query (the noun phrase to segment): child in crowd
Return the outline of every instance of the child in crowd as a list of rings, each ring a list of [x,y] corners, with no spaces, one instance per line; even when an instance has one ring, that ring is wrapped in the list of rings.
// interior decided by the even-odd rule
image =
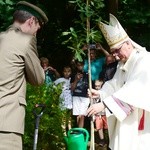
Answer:
[[[98,136],[99,134],[100,141],[99,145],[102,147],[106,144],[104,134],[103,129],[108,129],[106,118],[106,116],[105,111],[103,111],[95,115],[95,123],[96,129],[98,132]],[[95,83],[95,88],[96,90],[100,90],[101,86],[102,88],[103,81],[101,80],[96,80]],[[97,103],[100,102],[100,99],[95,99],[96,104]]]
[[[48,58],[44,57],[42,57],[40,58],[41,64],[41,65],[43,68],[45,72],[45,82],[48,86],[49,85],[55,80],[60,77],[60,75],[55,68],[54,68],[49,65],[49,61]]]
[[[84,126],[84,121],[86,113],[88,107],[90,102],[87,94],[88,84],[88,74],[83,71],[84,66],[84,62],[76,61],[75,62],[76,66],[76,70],[74,74],[72,75],[71,82],[71,87],[73,98],[73,115],[77,117],[77,125],[78,127],[83,128]]]
[[[63,77],[59,78],[56,80],[54,82],[55,85],[62,84],[62,92],[60,96],[61,102],[60,106],[62,110],[64,113],[63,123],[62,127],[64,131],[65,136],[66,134],[66,130],[69,129],[67,130],[71,129],[71,118],[72,102],[71,87],[70,81],[71,77],[70,79],[71,74],[72,70],[71,72],[71,67],[67,66],[66,65],[63,69]]]

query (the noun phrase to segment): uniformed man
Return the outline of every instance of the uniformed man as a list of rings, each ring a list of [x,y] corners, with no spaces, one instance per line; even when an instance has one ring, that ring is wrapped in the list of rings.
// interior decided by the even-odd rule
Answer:
[[[24,133],[24,125],[25,113],[26,99],[25,101],[26,93],[26,82],[27,82],[33,85],[40,85],[44,83],[45,77],[44,71],[40,64],[38,56],[37,48],[36,43],[36,33],[44,24],[48,22],[48,19],[46,15],[41,9],[36,6],[24,1],[20,1],[17,5],[16,10],[13,16],[13,23],[7,31],[0,33],[0,71],[1,69],[0,78],[0,150],[22,150],[22,136]]]

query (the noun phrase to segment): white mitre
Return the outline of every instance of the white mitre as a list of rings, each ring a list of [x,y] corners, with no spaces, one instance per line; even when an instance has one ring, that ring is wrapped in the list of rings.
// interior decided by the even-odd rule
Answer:
[[[146,49],[142,47],[130,39],[129,37],[117,19],[114,15],[110,14],[109,17],[110,17],[109,24],[106,24],[102,22],[99,23],[99,27],[101,30],[101,31],[103,34],[111,50],[112,49],[118,47],[120,45],[124,42],[130,40],[134,47],[135,47],[139,49]]]

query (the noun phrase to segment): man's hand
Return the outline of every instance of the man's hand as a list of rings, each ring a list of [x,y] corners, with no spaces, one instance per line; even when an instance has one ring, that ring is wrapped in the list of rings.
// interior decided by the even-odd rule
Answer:
[[[108,56],[109,54],[109,52],[103,48],[101,44],[99,43],[97,43],[96,46],[96,48],[105,54],[105,56]]]
[[[82,78],[83,78],[83,74],[79,73],[77,73],[75,77],[75,80],[78,81]]]
[[[88,88],[88,96],[91,98],[95,99],[100,97],[100,95],[98,91],[99,90],[91,89],[91,92]]]
[[[87,115],[88,117],[92,115],[94,115],[104,110],[105,108],[104,104],[101,102],[102,103],[97,103],[90,106],[87,111]]]
[[[96,48],[100,50],[103,49],[104,49],[100,43],[97,43],[96,46]]]

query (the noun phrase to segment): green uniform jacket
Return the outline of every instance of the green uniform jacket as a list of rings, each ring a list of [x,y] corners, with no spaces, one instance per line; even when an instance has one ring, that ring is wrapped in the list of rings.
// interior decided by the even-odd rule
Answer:
[[[36,37],[23,33],[19,28],[12,26],[6,31],[1,33],[0,36],[0,131],[13,132],[24,134],[24,123],[25,113],[26,99],[25,101],[26,93],[26,82],[28,82],[33,85],[40,85],[44,83],[45,75],[43,69],[40,64],[40,62],[38,56],[36,44]]]

